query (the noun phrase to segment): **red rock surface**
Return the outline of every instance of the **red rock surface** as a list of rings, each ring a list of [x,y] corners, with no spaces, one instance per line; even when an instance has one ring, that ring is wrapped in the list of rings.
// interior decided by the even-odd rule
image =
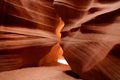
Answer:
[[[57,65],[57,61],[58,57],[62,55],[61,47],[63,50],[63,54],[68,63],[73,71],[86,80],[120,80],[120,54],[119,56],[120,48],[120,26],[120,0],[38,0],[40,1],[34,0],[1,0],[0,3],[0,71],[11,70],[25,67],[51,65]]]

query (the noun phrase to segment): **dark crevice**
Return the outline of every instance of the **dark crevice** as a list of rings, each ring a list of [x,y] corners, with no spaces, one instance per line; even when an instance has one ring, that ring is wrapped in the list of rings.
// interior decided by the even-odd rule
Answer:
[[[120,58],[120,44],[117,44],[111,49],[110,54],[116,57],[116,58]]]
[[[80,32],[83,33],[94,33],[101,34],[105,34],[99,31],[87,29],[86,26],[82,26],[80,29]]]
[[[61,32],[61,38],[63,38],[69,35],[70,32],[68,31],[63,31],[65,32]]]
[[[105,14],[100,15],[89,21],[83,24],[85,25],[89,25],[102,24],[108,24],[113,23],[116,18],[116,17],[120,16],[120,9],[116,10]]]
[[[114,3],[120,0],[96,0],[100,3],[104,3],[102,4],[107,3]]]
[[[92,8],[90,8],[88,12],[90,14],[94,13],[101,10],[100,8],[94,7]]]
[[[105,34],[99,31],[93,30],[92,31],[91,26],[96,26],[96,28],[99,27],[105,27],[115,22],[118,22],[116,21],[118,20],[115,21],[115,20],[119,15],[120,17],[120,9],[104,14],[100,15],[93,19],[81,25],[80,30],[82,33],[99,33],[97,34],[101,33],[99,34]],[[93,12],[96,10],[91,11]]]
[[[75,32],[79,30],[81,28],[79,27],[75,28],[73,28],[69,31],[71,32]]]
[[[66,73],[68,75],[73,77],[77,79],[80,79],[80,77],[75,73],[70,70],[66,71],[63,72]]]
[[[1,26],[4,21],[4,18],[5,14],[4,16],[5,10],[5,5],[6,5],[4,1],[5,0],[0,0],[0,24]]]

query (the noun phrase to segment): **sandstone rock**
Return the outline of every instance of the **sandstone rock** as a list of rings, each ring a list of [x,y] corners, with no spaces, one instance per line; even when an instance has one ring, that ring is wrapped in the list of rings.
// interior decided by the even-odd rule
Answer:
[[[58,25],[59,27],[60,19],[56,13],[53,6],[52,1],[42,0],[37,1],[37,2],[33,0],[10,0],[1,0],[0,3],[0,71],[9,70],[30,66],[38,66],[41,59],[50,52],[53,46],[58,43],[59,40],[57,36],[59,33],[56,32]],[[53,54],[54,55],[58,56],[59,55]],[[54,62],[54,59],[53,60]]]
[[[119,80],[120,78],[120,67],[119,63],[120,59],[115,56],[113,56],[114,52],[111,53],[113,54],[110,54],[112,49],[114,48],[114,46],[120,43],[120,36],[119,38],[120,32],[119,34],[120,28],[119,29],[120,23],[120,1],[117,0],[117,2],[115,1],[112,3],[106,0],[108,2],[104,3],[98,1],[100,0],[91,0],[91,2],[81,3],[79,3],[75,6],[74,6],[77,2],[72,3],[73,1],[72,0],[66,1],[68,0],[59,1],[61,0],[56,0],[55,6],[56,5],[57,6],[59,13],[62,14],[61,16],[65,22],[65,26],[62,31],[62,38],[61,45],[63,49],[64,53],[63,54],[69,65],[71,66],[72,70],[81,76],[83,79],[88,80]],[[87,7],[86,5],[84,6],[85,10],[83,12],[85,13],[77,12],[75,12],[81,10],[82,7],[81,8],[75,7],[77,6],[83,6],[80,4],[87,4],[89,3],[89,5]],[[119,48],[115,50],[117,55],[120,53],[118,52]],[[64,11],[68,11],[68,13],[66,12]],[[74,18],[70,17],[73,16]],[[61,11],[59,11],[60,8]],[[82,15],[82,17],[79,16]],[[83,0],[78,0],[81,1]],[[66,14],[71,14],[69,15]],[[75,15],[78,14],[80,15]]]

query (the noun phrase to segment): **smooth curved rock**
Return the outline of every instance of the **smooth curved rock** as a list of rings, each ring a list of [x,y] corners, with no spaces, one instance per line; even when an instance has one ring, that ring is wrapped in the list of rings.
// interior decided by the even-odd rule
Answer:
[[[77,15],[75,15],[77,18],[76,20],[71,18],[70,19],[66,18],[65,19],[68,21],[72,21],[74,22],[69,24],[69,25],[66,23],[64,28],[62,32],[62,35],[64,35],[62,38],[61,45],[63,49],[64,53],[63,54],[69,65],[71,66],[72,70],[81,76],[83,79],[88,80],[119,80],[120,78],[120,62],[119,64],[120,58],[117,57],[113,54],[119,54],[119,48],[111,52],[115,46],[120,43],[120,32],[119,34],[120,28],[119,29],[120,23],[120,1],[119,1],[112,3],[107,2],[106,4],[101,3],[96,0],[94,0],[88,7],[88,9],[83,16],[79,18],[79,16]],[[75,6],[73,11],[71,8],[71,12],[70,14],[74,16],[74,13],[77,9]],[[65,1],[66,2],[68,0],[62,0],[60,4],[61,6],[66,7],[66,5],[67,4],[61,3]],[[65,13],[62,15],[66,15],[70,13]],[[70,5],[69,5],[69,8],[74,7]],[[69,9],[64,7],[64,11],[67,9]],[[63,19],[64,20],[64,16],[61,16]],[[78,14],[83,14],[81,13],[75,13]]]
[[[9,70],[28,66],[47,65],[51,62],[57,61],[58,53],[54,54],[60,49],[59,43],[61,40],[61,45],[63,49],[63,54],[65,58],[68,62],[73,71],[86,80],[120,80],[120,58],[119,54],[120,32],[120,0],[83,0],[55,0],[53,3],[53,0],[19,0],[21,1],[15,0],[0,0],[0,12],[1,10],[0,17],[0,71]],[[60,24],[60,20],[59,16],[65,22],[64,27],[61,31],[62,35],[62,39],[60,39],[60,30],[64,24]],[[49,53],[52,47],[53,53]],[[56,43],[58,46],[54,46]],[[49,59],[51,55],[52,59]]]
[[[60,23],[60,21],[59,17],[56,13],[53,6],[52,1],[53,0],[37,0],[1,0],[0,3],[0,71],[10,70],[24,67],[31,66],[38,66],[41,59],[50,52],[53,46],[58,43],[59,40],[57,36],[59,33],[60,32],[56,32],[56,30]],[[55,54],[57,58],[58,55]]]

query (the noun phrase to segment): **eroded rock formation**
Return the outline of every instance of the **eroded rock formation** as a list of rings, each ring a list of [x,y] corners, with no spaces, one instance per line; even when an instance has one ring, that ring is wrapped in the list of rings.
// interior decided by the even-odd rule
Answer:
[[[51,1],[43,0],[36,1],[32,0],[19,0],[21,1],[15,0],[1,0],[0,3],[1,8],[0,13],[0,23],[1,21],[0,28],[0,71],[9,70],[23,67],[30,66],[38,66],[41,59],[50,52],[53,46],[57,44],[59,39],[58,38],[57,36],[59,32],[56,32],[57,28],[58,25],[59,27],[60,20],[59,16],[56,13],[53,6]]]
[[[59,43],[63,50],[63,54],[68,63],[73,71],[86,80],[120,80],[120,57],[119,53],[120,33],[120,0],[53,0],[19,0],[21,1],[13,0],[2,0],[0,3],[0,59],[0,71],[5,70],[9,70],[23,67],[27,66],[46,65],[51,65],[50,61],[51,62],[56,62],[59,55],[60,48]],[[63,25],[64,21],[64,26],[62,30],[61,29]],[[59,33],[61,30],[61,34]],[[60,39],[60,35],[62,36]],[[62,23],[61,18],[63,21]]]
[[[120,36],[119,38],[120,32],[119,34],[120,28],[120,2],[119,0],[115,1],[101,0],[76,0],[54,0],[56,1],[55,4],[56,8],[63,19],[63,20],[65,23],[65,25],[62,31],[62,38],[61,45],[63,49],[64,53],[63,54],[65,58],[68,62],[74,72],[75,72],[84,79],[87,80],[119,80],[120,78],[120,60],[118,56],[119,56],[119,48],[118,46],[116,50],[114,47],[120,43]],[[117,56],[113,55],[116,54],[117,54]],[[65,12],[66,10],[66,14]]]

